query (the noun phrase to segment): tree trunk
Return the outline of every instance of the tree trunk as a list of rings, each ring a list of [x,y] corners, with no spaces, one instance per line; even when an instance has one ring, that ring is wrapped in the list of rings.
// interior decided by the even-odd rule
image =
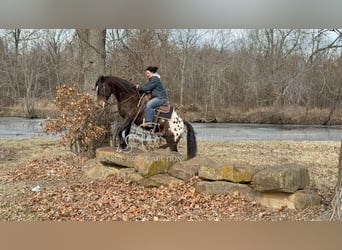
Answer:
[[[183,52],[182,58],[181,69],[180,68],[181,73],[180,88],[180,104],[182,107],[183,103],[184,87],[185,83],[185,70],[187,55],[186,56],[187,52],[188,51]]]
[[[17,60],[18,58],[19,53],[19,49],[20,37],[21,29],[15,29],[14,32],[13,37],[14,35],[15,47],[15,54]]]
[[[96,29],[78,29],[77,34],[80,40],[80,52],[81,62],[83,74],[83,82],[82,86],[83,91],[90,94],[94,94],[93,90],[95,83],[99,76],[105,74],[105,44],[106,30],[104,29],[100,30]]]
[[[338,179],[337,184],[335,188],[335,194],[332,201],[332,213],[330,217],[330,221],[341,221],[342,219],[342,140],[341,142],[340,151],[338,167]]]
[[[332,106],[331,106],[329,114],[325,121],[321,124],[326,125],[328,124],[328,123],[331,119],[336,109],[337,104],[340,99],[340,97],[342,93],[342,82],[339,87],[338,92],[335,99],[334,100]]]

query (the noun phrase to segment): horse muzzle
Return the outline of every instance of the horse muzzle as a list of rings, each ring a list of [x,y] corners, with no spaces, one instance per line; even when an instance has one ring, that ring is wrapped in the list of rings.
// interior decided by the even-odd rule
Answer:
[[[106,102],[103,98],[98,98],[97,103],[99,107],[104,108],[105,108]]]

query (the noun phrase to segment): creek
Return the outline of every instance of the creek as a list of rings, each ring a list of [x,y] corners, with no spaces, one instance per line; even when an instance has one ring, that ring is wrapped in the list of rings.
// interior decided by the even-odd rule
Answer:
[[[196,133],[197,140],[218,141],[227,141],[256,140],[264,141],[271,140],[285,140],[308,141],[338,141],[342,140],[342,125],[336,126],[304,125],[284,125],[262,124],[221,123],[192,123],[193,126]],[[0,117],[0,138],[5,139],[17,139],[35,137],[39,136],[46,137],[50,136],[43,133],[39,124],[45,120],[43,119],[29,119],[17,117]]]

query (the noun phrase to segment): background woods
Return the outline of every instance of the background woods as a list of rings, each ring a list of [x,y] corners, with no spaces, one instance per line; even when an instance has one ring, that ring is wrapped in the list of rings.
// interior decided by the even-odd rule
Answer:
[[[191,111],[204,110],[204,115],[223,116],[225,120],[233,119],[232,114],[246,114],[253,118],[252,110],[272,114],[272,120],[268,120],[264,117],[262,122],[292,122],[279,115],[275,117],[275,110],[279,113],[292,110],[308,120],[319,110],[319,123],[342,123],[336,115],[341,116],[342,101],[341,56],[342,37],[341,30],[266,29],[248,30],[149,29],[77,30],[34,30],[17,29],[13,30],[0,30],[0,96],[2,108],[18,103],[28,117],[36,117],[39,105],[45,106],[56,97],[56,88],[62,85],[77,86],[86,92],[90,92],[97,77],[101,74],[115,75],[136,82],[145,82],[144,70],[147,65],[159,65],[159,71],[168,90],[170,101]]]

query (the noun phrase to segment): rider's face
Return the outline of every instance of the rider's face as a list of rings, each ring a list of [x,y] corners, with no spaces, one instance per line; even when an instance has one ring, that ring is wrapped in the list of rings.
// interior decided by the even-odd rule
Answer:
[[[147,77],[148,78],[150,78],[153,74],[151,71],[147,70],[146,69],[145,74]]]

